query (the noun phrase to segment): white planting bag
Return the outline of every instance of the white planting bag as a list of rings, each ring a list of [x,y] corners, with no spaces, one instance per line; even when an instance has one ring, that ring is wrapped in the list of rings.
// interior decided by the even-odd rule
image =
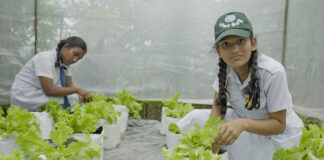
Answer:
[[[127,127],[128,119],[129,115],[129,111],[127,107],[122,105],[117,105],[113,104],[113,108],[114,107],[116,112],[119,112],[120,110],[121,114],[118,118],[118,122],[117,123],[119,127],[120,131],[120,133],[124,133],[126,131]]]
[[[161,120],[160,130],[160,134],[165,135],[167,130],[165,124],[166,120],[165,117],[166,117],[164,113],[164,110],[168,107],[162,107]]]
[[[166,142],[167,148],[173,148],[178,142],[179,144],[178,139],[179,139],[183,137],[183,135],[181,134],[176,134],[172,132],[168,131],[167,130],[166,137]]]
[[[41,133],[42,135],[42,139],[51,139],[50,136],[51,131],[54,130],[55,130],[55,124],[53,119],[51,115],[50,115],[46,112],[30,112],[36,116],[36,121],[40,126]]]
[[[161,119],[161,123],[160,134],[165,135],[166,135],[166,134],[168,131],[169,124],[172,122],[176,123],[177,122],[181,119],[177,118],[174,118],[165,116],[164,111],[167,107],[162,107]]]
[[[101,133],[102,134],[89,134],[91,139],[94,143],[99,144],[102,146],[103,146],[103,141],[105,132],[104,128]],[[73,135],[72,138],[78,140],[82,139],[86,134],[81,133],[77,133]],[[102,149],[99,154],[100,154],[100,158],[94,157],[93,160],[103,160],[104,149]]]
[[[107,122],[107,121],[103,119],[99,119],[97,124],[98,126],[102,126],[105,132],[108,136],[108,138],[107,139],[103,141],[103,148],[106,149],[112,149],[117,147],[120,143],[121,138],[120,137],[120,130],[118,124],[116,123],[111,124]]]
[[[180,120],[179,118],[165,117],[165,121],[166,135],[166,139],[168,148],[173,148],[178,142],[177,140],[181,137],[183,136],[180,136],[169,131],[168,129],[171,122],[175,123],[179,121]]]
[[[4,139],[1,135],[0,138],[0,153],[3,152],[7,154],[11,154],[10,155],[12,154],[12,149],[18,149],[21,147],[17,144],[16,143],[16,139],[14,135],[11,135],[9,136],[5,138]]]
[[[229,157],[228,152],[224,152],[222,155],[222,160],[229,160]]]

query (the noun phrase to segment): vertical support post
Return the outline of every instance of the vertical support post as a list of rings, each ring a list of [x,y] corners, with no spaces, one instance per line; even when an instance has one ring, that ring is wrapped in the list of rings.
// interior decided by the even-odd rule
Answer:
[[[287,48],[286,50],[287,44],[286,45],[287,41],[287,33],[288,13],[289,0],[286,0],[285,3],[284,19],[283,38],[282,54],[281,61],[283,66],[285,66],[286,58],[286,52]]]
[[[38,33],[37,35],[38,31],[38,27],[37,29],[38,23],[38,11],[37,13],[38,8],[37,5],[38,7],[37,0],[33,1],[35,2],[34,5],[34,18],[35,16],[34,23],[34,28],[35,36],[34,40],[35,40],[34,46],[35,48],[35,52],[34,54],[38,53],[37,52],[37,41]]]

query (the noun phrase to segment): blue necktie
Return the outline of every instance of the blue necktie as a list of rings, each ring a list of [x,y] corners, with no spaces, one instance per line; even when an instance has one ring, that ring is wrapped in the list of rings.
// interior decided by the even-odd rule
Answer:
[[[62,66],[60,66],[60,75],[61,85],[62,87],[66,87],[66,78],[64,70],[64,67]],[[70,105],[68,101],[67,96],[64,96],[64,103],[63,108],[66,109],[68,107],[70,107]]]

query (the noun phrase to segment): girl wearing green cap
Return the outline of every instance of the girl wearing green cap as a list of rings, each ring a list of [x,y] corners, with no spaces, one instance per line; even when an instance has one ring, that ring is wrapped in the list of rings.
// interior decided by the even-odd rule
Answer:
[[[253,35],[253,31],[251,23],[243,13],[237,12],[233,12],[222,15],[217,21],[214,28],[215,32],[215,48],[219,56],[219,72],[212,86],[215,90],[214,103],[211,110],[195,110],[191,112],[177,123],[178,127],[182,132],[188,129],[194,129],[193,124],[196,123],[202,127],[209,115],[215,118],[220,117],[227,121],[218,127],[219,131],[215,138],[215,148],[220,145],[224,147],[227,151],[231,160],[271,160],[275,151],[281,148],[289,148],[293,146],[298,145],[302,134],[301,128],[303,125],[302,121],[292,109],[293,105],[291,96],[288,88],[286,74],[284,67],[277,61],[257,51],[257,40]],[[230,103],[233,109],[226,109],[227,102]]]

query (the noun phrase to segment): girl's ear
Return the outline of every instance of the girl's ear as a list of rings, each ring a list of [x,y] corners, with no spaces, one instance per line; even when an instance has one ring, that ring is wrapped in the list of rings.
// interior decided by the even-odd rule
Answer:
[[[256,37],[253,37],[252,40],[251,45],[252,43],[252,51],[255,51],[257,47],[257,41]]]
[[[69,48],[67,43],[65,43],[61,49],[61,53],[64,54]]]
[[[217,44],[214,44],[214,48],[215,48],[218,55],[220,58],[220,52],[219,48]]]
[[[68,49],[69,47],[67,43],[65,43],[62,48],[63,49]]]

